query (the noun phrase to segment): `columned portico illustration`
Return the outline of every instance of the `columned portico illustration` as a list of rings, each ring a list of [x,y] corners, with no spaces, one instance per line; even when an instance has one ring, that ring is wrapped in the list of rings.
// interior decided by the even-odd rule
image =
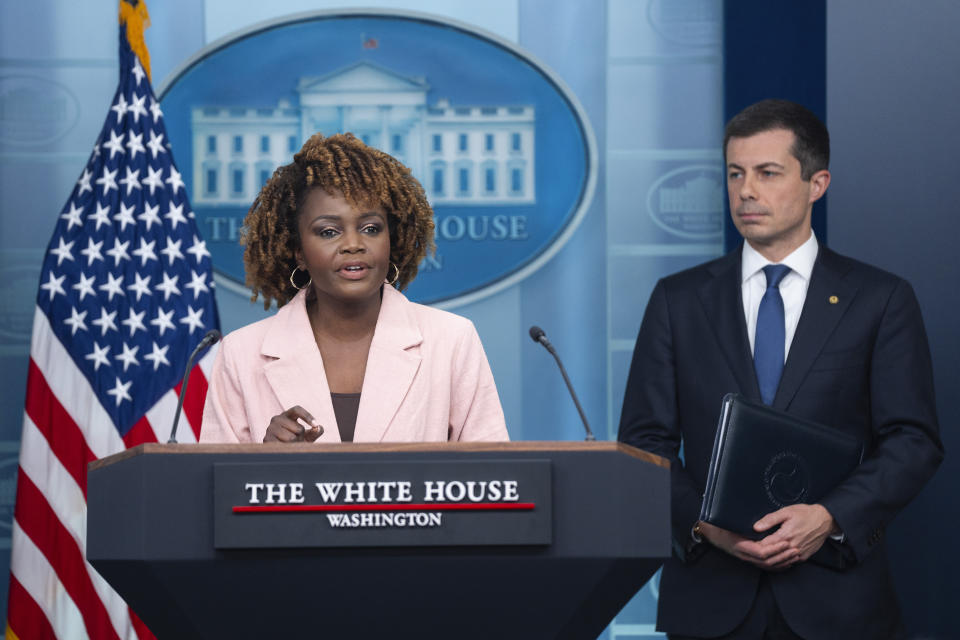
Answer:
[[[425,77],[407,76],[364,60],[325,75],[301,77],[294,89],[299,104],[295,106],[283,98],[275,108],[199,106],[191,111],[194,166],[194,200],[197,205],[228,205],[251,200],[275,167],[288,162],[303,141],[318,131],[328,135],[349,131],[368,144],[397,157],[419,178],[433,204],[482,205],[535,204],[535,108],[531,105],[453,105],[444,97],[428,105],[430,85]]]

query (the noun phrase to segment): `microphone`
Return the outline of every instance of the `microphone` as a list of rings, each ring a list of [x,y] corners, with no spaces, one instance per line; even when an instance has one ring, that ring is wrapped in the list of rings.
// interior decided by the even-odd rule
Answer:
[[[220,332],[214,328],[207,332],[193,351],[188,359],[183,379],[183,383],[179,394],[177,407],[168,443],[176,443],[176,433],[181,412],[184,397],[193,363],[197,355],[201,352],[219,341],[222,337]]]
[[[586,417],[575,392],[562,363],[552,344],[548,340],[544,331],[539,327],[535,325],[530,327],[529,334],[533,341],[541,344],[555,359],[568,389],[578,411],[586,432],[585,441],[595,441],[594,435],[589,425]]]

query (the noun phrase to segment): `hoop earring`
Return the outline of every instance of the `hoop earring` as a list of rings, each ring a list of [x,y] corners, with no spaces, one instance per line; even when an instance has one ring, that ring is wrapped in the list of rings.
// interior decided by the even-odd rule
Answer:
[[[307,283],[302,286],[298,286],[295,282],[294,277],[297,272],[302,270],[299,266],[294,268],[290,275],[289,280],[291,284],[295,289],[300,290],[310,286],[312,283],[312,277],[311,275]]]
[[[389,267],[393,267],[395,274],[392,279],[388,279],[387,282],[388,284],[392,285],[398,280],[400,273],[399,268],[391,261],[388,266],[388,274],[389,272]]]

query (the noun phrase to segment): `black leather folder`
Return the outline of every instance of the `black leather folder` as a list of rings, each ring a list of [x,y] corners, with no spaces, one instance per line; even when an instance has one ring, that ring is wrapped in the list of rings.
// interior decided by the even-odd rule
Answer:
[[[700,516],[700,520],[754,539],[767,535],[754,533],[753,524],[766,514],[795,503],[815,503],[846,478],[861,461],[863,446],[856,438],[832,428],[796,417],[749,401],[735,394],[724,396],[713,449]]]

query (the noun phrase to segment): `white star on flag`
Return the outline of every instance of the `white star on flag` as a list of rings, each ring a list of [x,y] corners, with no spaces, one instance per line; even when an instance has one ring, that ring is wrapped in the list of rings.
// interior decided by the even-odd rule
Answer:
[[[125,373],[130,365],[138,365],[139,363],[136,358],[136,354],[139,349],[139,346],[128,347],[127,343],[123,343],[122,348],[122,352],[118,355],[114,356],[116,360],[123,362],[123,370]]]
[[[156,326],[159,335],[162,336],[167,329],[174,330],[175,326],[172,321],[174,313],[172,309],[168,312],[165,312],[162,308],[158,308],[156,318],[150,321],[150,324]]]
[[[133,131],[128,131],[128,140],[126,145],[130,152],[130,159],[135,161],[137,153],[145,153],[146,151],[142,141],[143,135],[142,134],[134,134]]]
[[[116,384],[114,388],[107,391],[107,394],[114,396],[116,400],[116,405],[119,406],[123,400],[130,401],[132,399],[128,391],[132,384],[132,380],[123,384],[118,376],[116,379]]]
[[[103,187],[103,195],[106,196],[110,191],[112,189],[116,190],[118,187],[115,179],[118,170],[110,171],[104,168],[104,171],[100,178],[99,178],[94,182]]]
[[[122,289],[123,277],[121,276],[115,276],[108,272],[107,274],[107,282],[99,286],[98,288],[106,293],[108,302],[112,302],[114,295],[125,295]]]
[[[102,144],[104,148],[110,151],[110,157],[111,161],[116,153],[124,154],[123,135],[118,135],[116,131],[112,130],[110,132],[110,140]]]
[[[147,110],[145,107],[146,95],[139,96],[135,96],[128,107],[128,113],[132,114],[135,123],[139,123],[139,116],[147,116]]]
[[[149,260],[157,260],[157,259],[154,249],[156,242],[155,240],[148,243],[142,236],[140,239],[140,247],[132,251],[133,255],[139,257],[141,260],[141,267],[145,266]]]
[[[195,310],[189,305],[187,307],[187,314],[184,318],[180,318],[180,322],[189,326],[189,330],[192,335],[194,329],[198,329],[202,328],[203,324],[201,317],[203,311],[202,307]]]
[[[139,61],[140,60],[135,60],[133,68],[131,72],[136,79],[136,86],[138,87],[146,75]]]
[[[84,169],[83,173],[78,181],[79,192],[78,195],[82,195],[86,191],[92,191],[91,180],[93,174],[88,169]]]
[[[161,364],[168,365],[170,364],[166,356],[169,346],[160,347],[156,342],[153,342],[153,351],[149,354],[145,355],[144,359],[152,362],[154,367],[155,372]]]
[[[158,214],[159,210],[159,205],[151,205],[147,204],[143,213],[139,214],[137,218],[145,223],[146,230],[149,231],[153,224],[162,224]]]
[[[109,205],[102,205],[97,202],[96,208],[96,212],[92,215],[90,219],[96,222],[95,230],[99,232],[101,225],[110,225],[110,215],[111,209]]]
[[[136,301],[139,302],[142,295],[148,295],[152,296],[152,293],[149,288],[149,283],[152,276],[143,276],[139,273],[135,273],[134,278],[135,280],[133,284],[127,286],[128,289],[136,293]]]
[[[118,311],[107,312],[106,308],[101,308],[100,313],[101,313],[100,318],[92,321],[92,324],[100,327],[102,336],[106,335],[107,331],[117,331],[117,327],[114,321]]]
[[[71,317],[64,321],[67,325],[71,327],[71,335],[75,335],[78,330],[87,330],[84,320],[88,312],[86,311],[78,312],[78,309],[71,307]]]
[[[48,275],[49,279],[47,283],[41,285],[41,289],[49,291],[50,298],[51,302],[56,294],[67,294],[63,288],[62,284],[66,277],[64,274],[59,277],[55,277],[51,271]]]
[[[126,196],[128,196],[132,193],[133,189],[140,189],[139,173],[139,169],[132,171],[130,167],[126,167],[126,176],[120,180],[120,184],[126,186]]]
[[[159,104],[155,99],[151,99],[151,103],[150,107],[151,117],[156,121],[160,121],[163,115],[161,108]]]
[[[82,216],[83,209],[79,207],[73,201],[69,205],[69,210],[63,213],[60,217],[68,221],[67,231],[71,230],[75,226],[83,227]]]
[[[164,218],[170,221],[172,229],[175,229],[179,223],[186,223],[187,221],[183,214],[183,205],[175,205],[171,204],[168,212],[164,214]]]
[[[83,357],[93,361],[93,366],[95,371],[98,370],[101,365],[109,365],[109,361],[107,356],[110,348],[110,345],[105,345],[102,349],[96,341],[93,344],[93,351]]]
[[[160,252],[167,257],[171,266],[176,259],[184,259],[184,254],[179,250],[183,240],[169,240],[166,247]]]
[[[155,170],[151,165],[148,169],[148,176],[142,180],[141,185],[150,187],[150,195],[153,196],[155,189],[163,188],[162,170]]]
[[[88,267],[92,265],[94,261],[98,260],[102,261],[103,259],[101,252],[101,248],[104,241],[94,242],[92,237],[88,237],[88,243],[87,248],[81,250],[80,253],[87,257],[87,265]]]
[[[114,237],[114,246],[106,251],[107,255],[114,259],[114,267],[119,266],[121,260],[130,260],[130,256],[127,251],[130,241],[120,242],[119,237]]]
[[[96,294],[93,285],[95,281],[95,276],[91,276],[88,278],[82,273],[81,273],[77,282],[71,286],[78,291],[78,299],[82,302],[86,295],[90,295],[95,296]]]
[[[125,98],[123,94],[121,94],[115,103],[110,109],[116,113],[116,118],[118,123],[121,121],[127,110],[127,103]]]
[[[186,252],[193,254],[196,262],[201,262],[205,257],[209,259],[210,254],[206,247],[205,241],[201,241],[197,236],[194,236],[194,241],[192,247]]]
[[[198,273],[192,270],[191,271],[191,282],[184,287],[193,290],[194,294],[194,299],[198,298],[201,292],[208,292],[209,288],[206,283],[206,275],[202,273]]]
[[[161,153],[165,153],[165,150],[163,146],[163,134],[157,135],[152,129],[149,133],[150,139],[147,145],[151,152],[153,158],[155,158]]]
[[[167,178],[165,182],[170,185],[172,191],[176,194],[180,190],[182,190],[185,186],[181,175],[175,168],[171,168],[169,177]]]
[[[143,310],[138,313],[131,307],[127,319],[123,320],[121,323],[129,328],[131,337],[133,337],[137,330],[141,330],[146,331],[146,327],[143,322],[143,319],[146,314],[146,310]]]
[[[121,225],[120,230],[121,233],[125,231],[128,224],[135,226],[136,224],[133,215],[135,209],[133,205],[130,206],[120,203],[120,209],[117,214],[113,216],[114,221]]]
[[[59,267],[64,259],[72,261],[74,260],[71,250],[75,242],[75,240],[65,244],[64,238],[60,237],[58,240],[58,247],[50,250],[50,253],[57,256],[57,266]]]
[[[163,282],[156,286],[157,290],[162,291],[164,295],[164,302],[167,302],[171,295],[181,295],[181,290],[177,287],[177,282],[180,276],[169,276],[165,271],[162,275]]]

